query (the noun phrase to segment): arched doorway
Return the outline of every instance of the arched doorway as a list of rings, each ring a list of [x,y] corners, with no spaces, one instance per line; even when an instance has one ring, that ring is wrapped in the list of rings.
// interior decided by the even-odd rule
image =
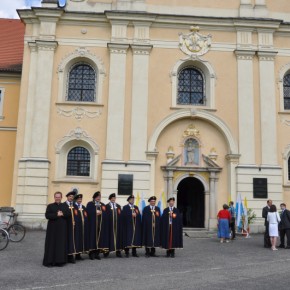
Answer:
[[[205,191],[204,187],[202,183],[199,179],[192,177],[187,177],[181,181],[178,185],[177,190],[177,206],[180,211],[183,215],[183,226],[186,227],[200,228],[204,228],[205,224]]]

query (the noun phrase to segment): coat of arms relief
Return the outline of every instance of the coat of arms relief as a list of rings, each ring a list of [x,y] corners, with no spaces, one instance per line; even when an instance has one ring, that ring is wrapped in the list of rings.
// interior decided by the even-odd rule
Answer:
[[[211,42],[212,36],[209,34],[205,36],[199,33],[199,27],[197,26],[191,26],[190,29],[191,32],[187,34],[179,33],[179,46],[180,50],[191,57],[196,57],[201,56],[207,53],[211,46]]]

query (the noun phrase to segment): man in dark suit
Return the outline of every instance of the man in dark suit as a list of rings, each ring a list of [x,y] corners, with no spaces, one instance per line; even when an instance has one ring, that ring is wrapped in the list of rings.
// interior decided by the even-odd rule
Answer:
[[[146,251],[145,256],[146,257],[158,257],[155,253],[155,249],[156,247],[160,247],[161,243],[160,242],[160,221],[161,217],[160,212],[160,208],[156,206],[155,206],[157,197],[153,196],[151,197],[150,197],[148,201],[151,204],[143,208],[142,224],[142,228],[143,232],[142,241]]]
[[[285,234],[287,238],[287,244],[286,249],[290,249],[290,211],[286,209],[286,205],[285,203],[281,203],[280,205],[281,211],[281,221],[279,224],[280,239],[280,243],[279,248],[284,248],[285,246]]]
[[[270,248],[271,246],[271,244],[269,234],[269,224],[267,220],[267,216],[270,209],[270,207],[272,204],[272,200],[268,200],[267,202],[267,206],[264,207],[262,211],[262,216],[265,220],[264,226],[265,225],[264,242],[264,247],[266,248]]]

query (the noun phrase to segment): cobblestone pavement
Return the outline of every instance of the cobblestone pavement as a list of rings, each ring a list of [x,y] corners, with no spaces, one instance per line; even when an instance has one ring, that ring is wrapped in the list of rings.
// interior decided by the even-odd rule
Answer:
[[[165,252],[158,249],[159,258],[144,258],[144,249],[139,250],[140,258],[117,258],[111,254],[109,258],[99,261],[86,259],[75,264],[69,264],[61,268],[47,268],[42,266],[45,232],[37,231],[30,231],[21,243],[10,243],[6,249],[0,252],[0,289],[103,289],[167,289],[255,289],[289,289],[290,281],[290,250],[282,249],[275,251],[263,248],[263,235],[256,235],[248,239],[239,236],[234,242],[226,244],[220,244],[216,238],[201,239],[184,237],[184,249],[177,251],[175,259],[165,257]]]

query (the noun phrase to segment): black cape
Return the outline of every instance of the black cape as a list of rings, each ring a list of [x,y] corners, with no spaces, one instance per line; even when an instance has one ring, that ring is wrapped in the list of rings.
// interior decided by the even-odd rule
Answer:
[[[88,215],[85,206],[82,205],[82,211],[80,210],[76,204],[74,206],[74,211],[75,229],[74,231],[75,235],[75,239],[76,253],[78,254],[87,252],[89,249],[89,232]]]
[[[143,211],[142,222],[142,227],[143,231],[142,240],[143,246],[150,248],[153,247],[159,247],[160,245],[160,219],[161,221],[160,211],[159,207],[155,206],[155,208],[154,212],[151,212],[151,208],[150,206],[146,206]],[[154,219],[155,221],[155,227],[153,224]]]
[[[108,223],[107,227],[108,231],[108,247],[110,252],[113,252],[122,250],[121,233],[121,207],[120,205],[115,203],[116,208],[115,212],[112,207],[110,203],[109,202],[106,206],[107,215],[108,219]]]
[[[70,255],[75,254],[76,252],[74,237],[74,226],[75,228],[74,221],[74,207],[73,203],[71,207],[66,203],[68,202],[65,202],[63,203],[66,208],[68,212],[67,225],[67,254]]]
[[[161,220],[161,240],[162,248],[166,249],[170,249],[183,248],[183,234],[182,217],[178,209],[174,207],[173,208],[173,212],[171,222],[172,220],[172,224],[170,224],[170,221],[169,208],[164,209]]]
[[[48,205],[46,211],[45,216],[48,221],[46,234],[45,245],[45,249],[43,261],[43,265],[46,266],[58,264],[63,264],[67,262],[67,225],[66,218],[68,215],[66,208],[62,203],[58,204],[57,203],[53,203]],[[65,217],[58,217],[57,214],[58,211],[62,211]]]
[[[134,212],[136,213],[136,217],[134,219],[132,216],[132,210],[129,204],[123,207],[122,212],[122,235],[123,247],[125,248],[142,247],[142,232],[141,215],[138,207],[134,205]]]
[[[104,203],[99,203],[98,207],[95,203],[95,202],[92,201],[87,204],[87,211],[89,219],[89,230],[90,234],[89,245],[89,250],[95,250],[108,251],[108,241],[107,218],[107,214],[106,207]],[[97,210],[100,210],[102,212],[101,215],[97,215]]]

